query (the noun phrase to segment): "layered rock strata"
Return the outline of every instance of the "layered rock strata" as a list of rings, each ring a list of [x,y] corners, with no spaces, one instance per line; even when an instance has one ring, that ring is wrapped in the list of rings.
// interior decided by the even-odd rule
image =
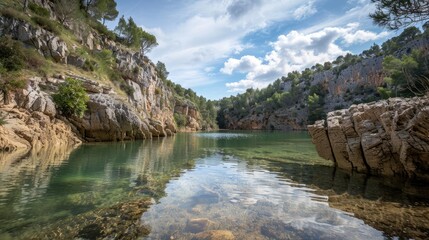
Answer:
[[[353,105],[348,109],[329,112],[326,120],[317,121],[314,125],[309,125],[308,129],[318,152],[321,157],[334,161],[339,168],[371,173],[375,175],[400,176],[421,179],[429,182],[429,97],[417,97],[410,99],[396,98],[365,104]]]

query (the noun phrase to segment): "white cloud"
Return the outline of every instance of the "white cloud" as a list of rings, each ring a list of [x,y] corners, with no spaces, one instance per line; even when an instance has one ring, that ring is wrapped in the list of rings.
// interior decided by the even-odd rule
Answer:
[[[175,16],[179,21],[173,25],[161,27],[150,32],[155,34],[159,42],[159,46],[155,48],[148,54],[151,59],[164,62],[169,70],[171,79],[187,87],[191,87],[197,84],[205,84],[212,82],[204,71],[205,68],[212,66],[220,60],[241,52],[254,46],[242,42],[242,38],[254,31],[260,30],[270,25],[275,22],[292,19],[292,14],[301,4],[301,0],[225,0],[221,1],[207,0],[199,1],[187,1],[188,5],[184,4],[183,9],[177,9],[176,14],[180,12],[181,16]],[[189,66],[192,66],[193,71],[189,71]]]
[[[228,92],[242,92],[250,88],[261,88],[266,87],[266,85],[262,83],[257,82],[253,80],[249,80],[248,79],[244,80],[240,80],[239,82],[226,83],[227,89],[228,87]]]
[[[348,44],[371,41],[384,37],[388,33],[384,32],[378,34],[373,32],[358,29],[359,23],[352,23],[342,27],[327,27],[321,30],[307,34],[299,31],[292,31],[285,35],[280,35],[276,41],[271,43],[272,51],[266,54],[263,60],[257,58],[253,56],[244,56],[239,59],[230,58],[224,63],[224,67],[220,71],[226,74],[231,74],[234,72],[246,73],[246,79],[231,83],[226,84],[230,91],[243,91],[249,87],[258,88],[267,86],[269,83],[291,71],[298,70],[313,66],[317,63],[322,63],[333,60],[338,56],[348,53],[338,45],[338,41]]]
[[[262,64],[261,60],[253,56],[252,56],[247,55],[242,57],[239,60],[231,58],[224,64],[224,69],[223,67],[220,71],[223,73],[231,75],[234,70],[244,73],[250,71],[256,67]]]
[[[311,1],[307,3],[296,9],[293,13],[293,15],[296,20],[300,20],[310,16],[316,13],[317,13],[317,9],[314,6],[314,1]]]

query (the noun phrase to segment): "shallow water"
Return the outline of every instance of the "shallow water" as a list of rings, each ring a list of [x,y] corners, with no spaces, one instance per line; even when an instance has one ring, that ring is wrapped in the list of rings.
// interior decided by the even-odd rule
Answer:
[[[74,150],[49,151],[47,155],[39,152],[18,161],[2,163],[0,167],[0,239],[56,238],[61,239],[85,238],[90,239],[109,237],[113,238],[176,239],[190,239],[210,230],[226,230],[238,239],[381,239],[393,237],[425,239],[429,230],[429,191],[427,186],[420,186],[399,180],[383,179],[356,174],[351,175],[334,168],[330,162],[319,158],[307,134],[298,132],[215,132],[179,134],[170,138],[122,143],[86,144]],[[141,200],[148,202],[142,207]],[[132,236],[129,229],[135,229]],[[115,216],[123,217],[115,220]],[[124,220],[125,211],[128,215]]]

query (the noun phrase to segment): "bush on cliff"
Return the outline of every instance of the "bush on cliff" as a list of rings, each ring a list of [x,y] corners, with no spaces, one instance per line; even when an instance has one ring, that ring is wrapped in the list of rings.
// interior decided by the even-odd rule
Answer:
[[[30,3],[29,5],[29,9],[34,13],[40,16],[45,17],[49,17],[50,15],[50,11],[45,8],[35,3]]]
[[[38,16],[34,16],[30,19],[42,28],[51,32],[55,34],[56,35],[60,35],[61,33],[60,28],[58,25],[58,23],[46,17]]]
[[[68,117],[71,116],[83,117],[83,115],[87,108],[87,102],[89,101],[89,97],[82,85],[80,81],[72,78],[67,78],[65,82],[60,86],[58,92],[53,95],[53,99],[58,108],[63,115]]]
[[[1,37],[0,40],[0,91],[6,94],[10,91],[22,88],[25,88],[26,82],[23,78],[20,72],[25,66],[27,59],[31,59],[31,54],[28,54],[29,57],[25,56],[26,53],[20,43],[15,41],[8,37]]]
[[[23,59],[24,57],[21,50],[22,47],[18,43],[7,37],[1,37],[0,40],[0,74],[2,70],[3,71],[17,71],[21,70],[24,66],[24,62]]]
[[[187,123],[187,121],[186,116],[178,113],[174,113],[174,118],[176,123],[178,127],[185,127]]]
[[[8,123],[6,120],[6,116],[3,115],[3,113],[0,113],[0,126],[4,125]]]

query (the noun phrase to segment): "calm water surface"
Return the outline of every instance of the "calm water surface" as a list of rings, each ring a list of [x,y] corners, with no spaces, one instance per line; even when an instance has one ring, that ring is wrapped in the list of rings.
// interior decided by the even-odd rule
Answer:
[[[333,168],[331,163],[318,157],[307,133],[267,132],[215,132],[182,134],[169,138],[135,142],[91,144],[84,145],[74,150],[51,150],[31,155],[18,161],[4,160],[0,165],[0,239],[116,239],[189,239],[201,237],[210,230],[221,230],[234,235],[236,239],[355,239],[426,238],[429,231],[429,192],[427,186],[419,186],[405,182],[346,173]]]

